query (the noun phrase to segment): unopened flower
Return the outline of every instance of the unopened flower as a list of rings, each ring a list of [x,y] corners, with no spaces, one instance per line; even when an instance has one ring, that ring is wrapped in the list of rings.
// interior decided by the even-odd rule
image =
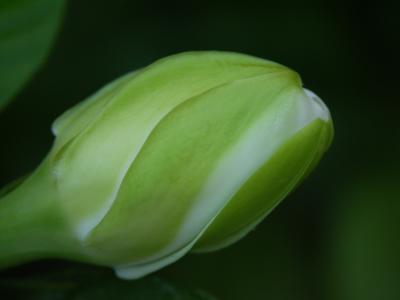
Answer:
[[[227,246],[247,234],[312,170],[330,144],[333,133],[331,119],[327,108],[317,96],[303,88],[299,77],[295,72],[279,64],[246,55],[220,52],[189,52],[165,58],[145,68],[116,80],[83,102],[70,109],[55,121],[52,128],[56,137],[54,145],[48,156],[34,173],[0,201],[0,264],[6,265],[43,257],[62,257],[113,267],[121,278],[137,278],[159,269],[175,261],[189,251],[211,251]]]

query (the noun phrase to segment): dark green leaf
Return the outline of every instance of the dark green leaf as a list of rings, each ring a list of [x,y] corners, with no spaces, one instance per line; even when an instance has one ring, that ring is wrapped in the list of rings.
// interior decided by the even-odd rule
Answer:
[[[332,270],[329,284],[328,299],[355,300],[374,300],[378,299],[393,300],[400,299],[400,256],[399,224],[400,216],[400,195],[398,171],[392,174],[385,170],[376,173],[373,177],[366,176],[358,183],[353,181],[345,191],[340,196],[338,200],[342,205],[335,216],[335,220],[332,243],[330,247],[332,260]]]
[[[0,3],[0,109],[18,92],[44,60],[49,50],[60,23],[64,5],[64,0],[2,0]]]
[[[28,267],[22,266],[14,270],[8,271],[0,276],[0,293],[5,299],[44,300],[106,300],[110,299],[127,300],[214,300],[217,299],[200,290],[174,284],[156,276],[150,276],[137,280],[121,280],[117,278],[111,270],[107,269],[72,264],[71,268],[69,264],[61,265],[55,270],[43,269],[43,264],[35,263]]]

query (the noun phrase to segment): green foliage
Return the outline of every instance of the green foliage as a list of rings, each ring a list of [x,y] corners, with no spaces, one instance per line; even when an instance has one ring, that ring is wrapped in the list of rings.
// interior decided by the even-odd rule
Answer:
[[[400,299],[399,280],[400,260],[399,255],[400,251],[399,232],[400,206],[398,180],[394,172],[392,176],[388,174],[379,179],[366,177],[358,183],[354,183],[343,193],[339,195],[339,200],[345,208],[341,207],[335,220],[332,243],[330,247],[333,276],[329,277],[331,299],[354,300],[373,300],[378,299],[393,300]]]
[[[64,0],[2,0],[0,3],[0,110],[18,92],[40,66],[43,62],[53,41],[61,20],[64,4]]]
[[[26,275],[19,274],[15,277],[9,276],[0,279],[0,286],[1,294],[7,299],[58,300],[107,300],[111,299],[126,300],[130,299],[141,300],[215,300],[217,299],[200,290],[192,290],[185,286],[176,285],[157,277],[147,277],[143,279],[134,281],[125,281],[119,280],[110,272],[100,269],[74,265],[71,267],[63,267],[56,271],[36,272]]]

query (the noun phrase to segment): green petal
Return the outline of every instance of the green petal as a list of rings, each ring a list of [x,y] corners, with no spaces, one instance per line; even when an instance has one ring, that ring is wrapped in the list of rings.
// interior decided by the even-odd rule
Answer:
[[[318,161],[327,147],[325,136],[330,133],[326,131],[328,124],[321,119],[317,119],[297,133],[288,141],[246,182],[220,213],[195,245],[194,250],[198,252],[213,251],[228,246],[243,237],[265,218],[294,187],[315,165],[314,160]]]
[[[76,126],[79,130],[72,129],[66,130],[67,123],[71,123],[75,113],[54,127],[61,130],[58,139],[65,139],[61,133],[71,136],[71,132],[80,132],[58,151],[54,151],[54,172],[66,211],[78,235],[83,239],[98,222],[104,217],[114,200],[125,174],[151,132],[161,119],[179,104],[214,87],[225,84],[237,79],[288,70],[277,64],[248,56],[237,54],[213,52],[187,53],[164,59],[142,70],[133,79],[129,80],[113,91],[111,96],[104,95],[101,101],[108,104],[92,102],[95,107],[92,112],[90,107],[76,109],[79,120],[78,125],[67,125]],[[85,116],[89,113],[96,116],[95,120],[82,129]],[[101,109],[105,104],[107,109]]]
[[[92,232],[86,241],[91,250],[101,252],[106,260],[121,269],[127,264],[134,269],[136,265],[141,268],[147,264],[162,266],[178,258],[186,252],[245,181],[288,139],[296,132],[316,118],[314,114],[298,115],[305,104],[297,96],[300,89],[297,75],[288,70],[281,73],[262,75],[246,79],[238,80],[216,88],[178,106],[159,123],[147,140],[125,177],[117,198],[107,215]]]
[[[109,101],[110,102],[121,87],[136,76],[139,72],[133,72],[119,78],[116,80],[108,84],[87,99],[79,103],[65,112],[54,121],[51,128],[53,133],[57,138],[55,143],[57,148],[60,148],[73,138],[75,137],[95,120],[104,109]],[[58,149],[53,151],[58,151]]]

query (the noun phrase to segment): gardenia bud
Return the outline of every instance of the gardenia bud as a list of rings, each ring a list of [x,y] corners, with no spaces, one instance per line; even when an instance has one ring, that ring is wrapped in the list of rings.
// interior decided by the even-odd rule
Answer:
[[[0,200],[0,264],[5,266],[43,257],[62,257],[113,267],[119,276],[125,278],[137,278],[159,269],[175,261],[189,251],[212,251],[226,246],[240,239],[256,226],[314,167],[330,144],[333,133],[331,119],[327,108],[317,96],[303,88],[299,77],[295,72],[279,64],[246,55],[220,52],[189,52],[165,58],[145,68],[116,80],[65,113],[54,122],[52,129],[56,137],[53,147],[47,157],[35,172]]]

